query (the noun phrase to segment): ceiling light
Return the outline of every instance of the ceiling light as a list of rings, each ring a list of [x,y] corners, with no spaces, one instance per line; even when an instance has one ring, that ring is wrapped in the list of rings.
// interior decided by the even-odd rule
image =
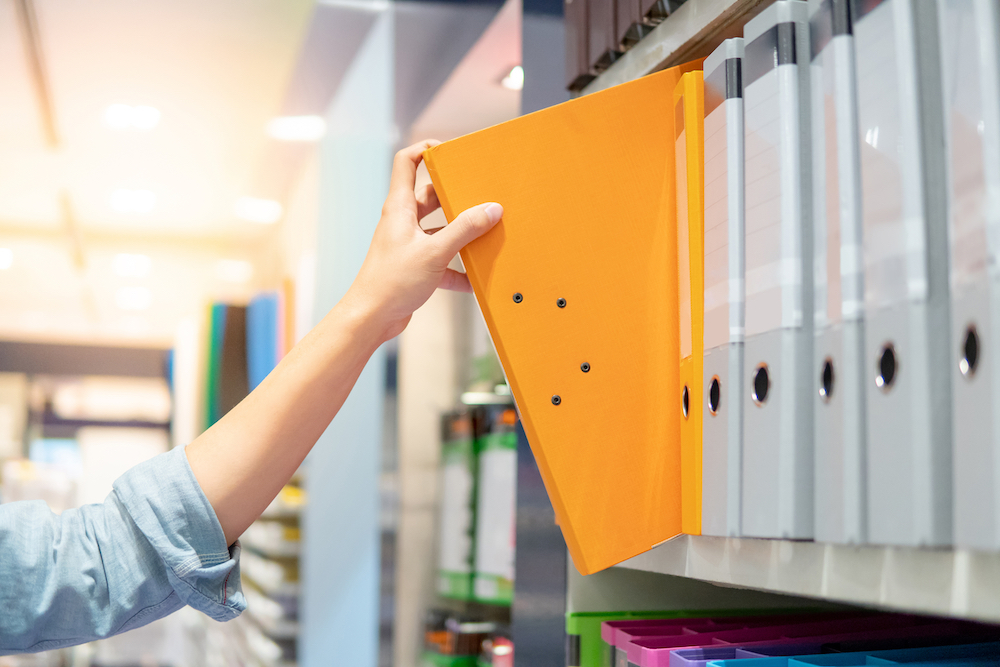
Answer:
[[[321,116],[289,116],[272,119],[267,126],[267,132],[272,138],[284,141],[317,141],[325,135],[326,129],[326,122]]]
[[[151,130],[158,124],[161,114],[159,110],[153,107],[145,105],[138,105],[134,106],[123,104],[113,104],[106,108],[104,116],[106,125],[114,129],[124,130],[128,129]]]
[[[279,221],[283,213],[283,208],[280,202],[272,200],[248,197],[244,197],[237,200],[234,208],[236,216],[247,221],[265,224],[271,224]]]
[[[142,278],[148,276],[151,270],[151,260],[148,256],[141,254],[120,253],[115,256],[112,262],[112,268],[116,275],[124,277]]]
[[[113,210],[124,213],[148,213],[152,211],[156,203],[156,195],[152,191],[139,189],[139,190],[126,189],[122,188],[114,191],[111,197],[110,204]]]
[[[522,90],[524,81],[524,74],[522,66],[518,65],[513,67],[505,77],[501,79],[500,84],[507,89],[518,91]]]
[[[216,273],[218,278],[225,282],[241,284],[249,282],[253,276],[253,266],[250,262],[242,260],[223,259],[218,261],[216,265]]]
[[[122,287],[117,290],[115,297],[116,305],[123,310],[146,310],[151,306],[152,298],[151,292],[147,289],[143,287]]]
[[[0,248],[0,270],[6,270],[11,268],[13,261],[13,251],[8,248]]]

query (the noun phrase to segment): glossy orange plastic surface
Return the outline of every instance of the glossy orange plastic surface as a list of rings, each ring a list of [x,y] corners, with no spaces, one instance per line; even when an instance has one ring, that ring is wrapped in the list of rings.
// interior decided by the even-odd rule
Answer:
[[[462,257],[514,395],[530,443],[575,565],[582,574],[597,572],[681,533],[681,447],[680,443],[677,248],[674,164],[674,92],[683,72],[701,67],[698,61],[567,102],[436,146],[425,153],[426,163],[448,221],[470,206],[493,200],[505,206],[502,223],[462,251]]]

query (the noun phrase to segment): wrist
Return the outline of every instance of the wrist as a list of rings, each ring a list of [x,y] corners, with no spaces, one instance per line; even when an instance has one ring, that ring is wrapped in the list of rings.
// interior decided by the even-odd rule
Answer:
[[[392,324],[386,316],[387,309],[379,305],[377,299],[365,294],[359,294],[353,285],[344,296],[336,305],[327,317],[332,320],[350,328],[352,332],[358,339],[370,342],[372,351],[391,337],[386,334],[391,328]]]

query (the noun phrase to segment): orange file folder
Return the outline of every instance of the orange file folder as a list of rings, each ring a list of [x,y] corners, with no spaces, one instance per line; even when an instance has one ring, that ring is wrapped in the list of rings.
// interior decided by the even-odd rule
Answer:
[[[675,224],[673,94],[683,72],[700,67],[700,62],[664,71],[435,146],[424,154],[426,163],[448,221],[472,205],[494,200],[504,206],[503,222],[462,251],[462,257],[517,403],[526,432],[575,565],[584,574],[599,571],[681,533],[681,478],[677,301],[677,236]]]
[[[702,427],[704,392],[703,382],[704,326],[704,200],[703,75],[701,71],[692,71],[683,75],[674,93],[675,160],[679,282],[679,333],[680,337],[681,441],[682,531],[688,534],[701,534],[702,472]]]

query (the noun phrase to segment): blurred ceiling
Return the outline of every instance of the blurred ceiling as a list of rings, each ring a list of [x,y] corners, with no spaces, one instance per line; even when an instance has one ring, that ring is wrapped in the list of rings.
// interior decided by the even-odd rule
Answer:
[[[59,200],[62,192],[69,194],[74,218],[83,230],[114,229],[133,234],[221,235],[254,228],[234,217],[234,203],[240,197],[256,195],[249,187],[254,169],[264,149],[266,123],[279,109],[312,7],[311,0],[33,0],[44,75],[50,92],[57,147],[48,147],[26,45],[15,8],[22,0],[1,0],[0,5],[0,147],[0,224],[3,228],[56,229],[65,223]],[[103,121],[108,105],[117,104],[152,106],[161,112],[159,124],[150,131],[112,129]],[[111,205],[113,193],[120,189],[152,192],[156,202],[148,213],[117,212]]]
[[[236,218],[234,205],[241,197],[259,197],[258,167],[273,141],[264,132],[268,121],[279,114],[313,9],[313,0],[0,0],[0,270],[0,309],[0,338],[169,345],[180,318],[192,314],[209,298],[244,299],[254,284],[256,249],[268,236],[270,227]],[[151,130],[113,128],[106,120],[109,105],[149,106],[159,111],[159,121]],[[124,267],[118,256],[143,256],[139,267]],[[46,132],[46,115],[51,115],[53,132]],[[25,8],[33,22],[25,31]],[[48,100],[38,94],[41,81]]]
[[[274,284],[276,227],[238,219],[235,203],[245,197],[276,200],[286,205],[296,180],[315,149],[315,143],[280,142],[267,136],[266,124],[278,115],[324,115],[357,50],[389,0],[0,0],[0,339],[169,347],[181,319],[197,315],[209,300],[245,301],[254,290]],[[461,60],[466,74],[450,80],[450,95],[435,97],[438,111],[472,125],[516,115],[517,95],[497,85],[503,69],[519,61],[519,11],[507,10],[497,29],[498,0],[463,0],[459,2],[403,2],[396,5],[397,122],[404,134]],[[110,105],[152,107],[159,120],[152,129],[114,128],[106,116]],[[489,25],[494,36],[488,49],[478,48],[474,69],[465,57]],[[476,91],[477,108],[461,107],[461,89]],[[425,118],[436,131],[440,113]]]

